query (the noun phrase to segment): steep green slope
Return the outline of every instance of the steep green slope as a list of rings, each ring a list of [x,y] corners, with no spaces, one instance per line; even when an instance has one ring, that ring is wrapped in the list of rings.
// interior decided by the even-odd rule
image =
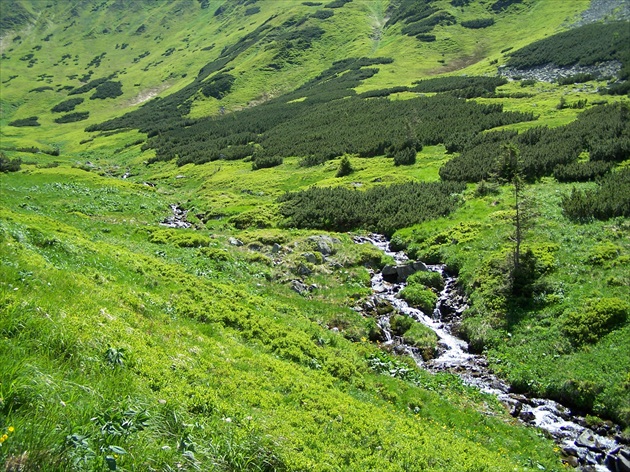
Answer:
[[[276,283],[271,259],[262,253],[227,245],[227,235],[205,231],[159,229],[157,223],[165,211],[170,185],[153,188],[100,177],[63,166],[2,177],[2,332],[1,417],[3,432],[10,429],[0,451],[3,463],[48,470],[98,470],[106,466],[134,470],[168,470],[172,468],[215,470],[403,470],[412,464],[426,470],[537,469],[538,464],[553,471],[556,461],[551,446],[529,429],[515,425],[491,399],[462,386],[453,377],[425,374],[404,361],[391,358],[363,339],[347,340],[352,312],[328,301],[306,300]],[[327,276],[329,285],[337,278],[344,279],[348,290],[364,291],[365,272],[345,236],[336,246],[342,267]],[[275,235],[283,245],[305,240],[302,232]],[[339,334],[325,328],[326,324],[343,326]],[[335,300],[322,289],[324,299]]]
[[[370,293],[369,272],[389,262],[376,250],[353,244],[348,234],[313,231],[378,230],[394,235],[394,243],[422,261],[448,263],[471,300],[459,330],[518,391],[557,398],[584,413],[630,425],[628,290],[630,114],[624,95],[601,95],[606,80],[558,84],[495,77],[499,66],[531,49],[519,49],[571,27],[590,2],[542,0],[289,2],[216,0],[37,2],[14,0],[0,3],[2,40],[0,143],[0,349],[4,362],[0,375],[0,466],[48,470],[559,470],[564,467],[552,444],[510,417],[495,400],[461,384],[454,375],[423,373],[411,360],[380,349],[377,321],[351,309]],[[526,277],[514,285],[514,175],[496,161],[512,143],[521,154],[528,222],[522,233]],[[191,229],[164,228],[173,204],[187,211]],[[321,237],[334,248],[326,258],[316,251]]]
[[[335,61],[355,57],[391,57],[394,61],[365,83],[364,87],[379,88],[395,85],[407,85],[425,75],[459,70],[473,63],[475,72],[493,70],[484,58],[498,54],[506,43],[517,46],[542,37],[574,18],[588,2],[524,2],[501,11],[493,11],[489,5],[472,4],[458,9],[445,0],[427,1],[438,14],[456,15],[461,21],[477,16],[490,15],[496,18],[495,24],[482,30],[471,30],[458,24],[436,24],[431,31],[438,38],[429,44],[401,33],[404,23],[387,21],[398,11],[386,2],[353,1],[340,8],[304,5],[300,2],[227,2],[224,8],[219,1],[197,2],[183,0],[166,4],[158,2],[67,2],[31,3],[25,0],[3,1],[3,11],[28,11],[30,20],[10,31],[4,30],[2,38],[2,109],[3,139],[6,143],[28,141],[30,133],[4,127],[9,121],[39,116],[38,138],[71,151],[91,148],[78,143],[88,138],[80,131],[86,126],[120,114],[155,96],[165,96],[189,86],[204,66],[211,64],[210,76],[202,77],[207,84],[215,73],[228,74],[235,79],[229,91],[218,98],[200,92],[202,83],[194,85],[176,99],[177,103],[190,103],[190,115],[195,117],[263,102],[291,90],[328,68]],[[122,95],[92,100],[94,89],[78,95],[86,100],[73,111],[91,114],[78,123],[54,123],[62,115],[49,110],[68,99],[70,93],[98,78],[121,84]],[[406,13],[411,14],[422,8],[420,4]],[[317,12],[333,12],[328,17]]]

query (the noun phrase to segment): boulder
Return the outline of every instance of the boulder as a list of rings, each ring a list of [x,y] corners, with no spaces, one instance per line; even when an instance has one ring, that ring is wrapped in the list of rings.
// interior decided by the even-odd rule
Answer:
[[[630,472],[630,450],[626,449],[621,449],[617,457],[617,472]]]
[[[335,253],[336,251],[334,247],[334,243],[339,243],[340,241],[327,235],[317,235],[308,237],[307,240],[310,244],[313,250],[320,253],[325,256],[331,255]]]
[[[595,436],[592,430],[585,429],[579,436],[575,441],[575,444],[580,447],[585,447],[592,451],[597,452],[602,452],[601,445]]]
[[[309,267],[302,263],[301,263],[297,266],[296,271],[298,275],[304,276],[308,276],[312,274],[312,270]]]
[[[568,456],[564,458],[563,457],[562,462],[573,468],[577,468],[580,464],[579,465],[579,460],[577,457],[573,456]]]
[[[271,249],[271,253],[274,254],[275,254],[279,253],[282,247],[277,243],[274,243]]]
[[[311,252],[307,252],[302,254],[306,261],[312,264],[321,264],[322,262],[322,257],[321,255],[319,256]]]
[[[386,265],[381,271],[383,278],[389,282],[397,283],[401,283],[406,281],[408,277],[415,273],[415,272],[428,270],[427,266],[423,263],[419,261],[411,261],[405,264],[393,266],[394,265]]]
[[[298,280],[292,280],[290,284],[292,290],[293,290],[298,293],[298,294],[303,295],[307,294],[309,291],[309,289],[305,284]]]
[[[527,423],[532,423],[536,420],[534,413],[530,411],[521,411],[521,412],[518,417],[523,421]]]
[[[233,237],[230,237],[228,241],[230,245],[236,246],[239,247],[244,245],[244,243],[238,239]]]

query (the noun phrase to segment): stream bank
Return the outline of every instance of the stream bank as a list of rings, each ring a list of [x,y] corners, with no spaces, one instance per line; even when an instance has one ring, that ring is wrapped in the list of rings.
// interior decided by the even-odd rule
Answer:
[[[456,278],[452,274],[448,274],[443,265],[426,266],[419,262],[410,261],[404,252],[390,251],[388,239],[381,235],[374,234],[364,237],[354,237],[357,244],[372,244],[394,258],[397,264],[371,273],[372,294],[362,305],[355,308],[366,316],[376,316],[377,322],[383,333],[384,343],[397,353],[410,355],[420,367],[432,372],[449,372],[459,376],[465,384],[475,387],[486,393],[496,396],[506,407],[512,416],[527,424],[544,430],[552,437],[561,449],[564,463],[586,472],[630,472],[630,448],[624,443],[619,426],[609,424],[595,431],[588,427],[586,420],[553,400],[529,397],[511,392],[510,386],[493,374],[484,356],[469,353],[467,342],[454,335],[454,329],[468,306],[465,297],[458,291]],[[439,294],[435,312],[428,314],[411,306],[398,295],[405,286],[407,276],[418,270],[431,270],[440,272],[445,282],[443,290]],[[401,336],[397,336],[391,331],[390,318],[396,313],[406,315],[432,329],[438,337],[438,353],[433,359],[425,360],[417,348],[406,344]],[[381,309],[390,306],[394,309]]]

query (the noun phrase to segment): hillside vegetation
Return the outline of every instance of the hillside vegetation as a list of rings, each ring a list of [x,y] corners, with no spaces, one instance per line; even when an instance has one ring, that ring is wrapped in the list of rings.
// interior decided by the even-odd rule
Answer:
[[[541,433],[520,423],[493,397],[466,386],[453,373],[431,374],[381,344],[384,335],[376,320],[354,309],[370,295],[370,274],[393,262],[374,247],[353,243],[352,235],[376,230],[392,238],[392,245],[427,263],[446,263],[471,304],[457,329],[515,391],[558,399],[597,425],[613,419],[630,437],[630,280],[627,269],[630,258],[630,108],[627,95],[628,23],[618,9],[598,13],[612,22],[576,26],[590,1],[518,0],[327,1],[177,0],[170,2],[112,0],[40,2],[13,0],[0,3],[0,108],[0,465],[7,470],[379,470],[564,470],[559,449]],[[429,358],[437,349],[435,336],[410,318],[397,315],[394,325]],[[441,279],[416,276],[401,295],[430,310],[441,287]],[[500,77],[503,64],[512,69],[548,66],[558,72],[554,83]],[[614,69],[612,75],[561,75],[570,67],[603,62]],[[565,41],[580,45],[563,55]]]

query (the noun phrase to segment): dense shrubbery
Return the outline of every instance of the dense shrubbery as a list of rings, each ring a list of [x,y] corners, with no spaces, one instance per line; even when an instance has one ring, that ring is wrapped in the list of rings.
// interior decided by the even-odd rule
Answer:
[[[331,8],[331,9],[344,7],[343,6],[347,3],[349,3],[353,1],[351,0],[333,0],[333,1],[325,5],[324,8]]]
[[[246,16],[250,16],[256,14],[260,12],[260,8],[259,6],[255,6],[245,10],[244,15]]]
[[[566,165],[558,165],[554,170],[553,175],[559,182],[583,182],[593,180],[609,172],[614,165],[612,162],[600,161],[587,161],[585,162],[576,162]]]
[[[490,96],[494,93],[496,88],[507,83],[507,79],[500,77],[466,76],[459,77],[444,77],[421,80],[413,83],[416,85],[408,90],[421,93],[442,92],[451,92],[456,96],[462,98],[470,98],[484,96]]]
[[[106,81],[101,84],[97,86],[94,94],[89,98],[92,100],[96,99],[100,99],[115,98],[123,94],[122,90],[122,86],[121,82],[113,81]]]
[[[630,168],[626,168],[607,176],[601,181],[596,189],[583,191],[574,188],[570,194],[564,196],[562,200],[562,207],[565,215],[571,219],[579,221],[586,221],[594,218],[603,220],[618,216],[630,217]]]
[[[235,80],[235,77],[229,74],[220,73],[202,84],[201,92],[207,97],[213,97],[217,99],[221,99],[230,92],[232,86]]]
[[[630,80],[626,80],[624,81],[616,82],[603,90],[601,93],[611,95],[630,95]]]
[[[368,98],[385,97],[395,93],[406,92],[404,91],[409,91],[409,87],[405,86],[398,86],[385,89],[380,89],[364,92],[358,95],[359,98]]]
[[[81,121],[88,119],[89,115],[88,111],[84,112],[78,112],[67,114],[55,119],[54,122],[60,124]]]
[[[401,101],[382,99],[360,100],[353,89],[364,79],[376,73],[376,69],[364,69],[369,65],[392,62],[387,58],[350,59],[334,63],[332,67],[293,92],[256,107],[247,109],[225,116],[204,118],[195,122],[179,118],[180,109],[174,110],[169,121],[161,121],[159,116],[171,107],[170,96],[161,101],[164,105],[155,117],[134,112],[120,119],[89,127],[89,131],[114,129],[123,126],[141,125],[141,131],[147,132],[150,138],[144,149],[156,148],[155,160],[170,160],[178,157],[178,164],[209,162],[231,154],[230,149],[257,144],[254,168],[277,165],[282,157],[304,156],[303,165],[312,165],[346,154],[355,154],[365,157],[387,154],[393,157],[400,150],[413,146],[419,151],[423,145],[431,145],[454,140],[456,135],[470,137],[486,129],[534,118],[531,114],[503,113],[501,105],[485,105],[459,100],[452,96],[425,97]],[[492,89],[502,83],[504,79],[470,78],[456,78],[449,80],[424,81],[417,86],[425,90],[452,90],[474,84]],[[335,100],[344,97],[351,97],[345,100]]]
[[[399,151],[394,154],[394,165],[398,166],[401,165],[411,165],[415,164],[417,151],[416,151],[415,147],[409,146],[411,147],[405,147]]]
[[[521,3],[523,1],[521,0],[497,0],[491,7],[493,11],[498,12],[502,11],[508,8],[513,4]]]
[[[600,299],[590,299],[578,310],[569,312],[564,315],[563,324],[563,330],[571,339],[575,344],[580,345],[587,343],[595,343],[603,336],[621,324],[625,322],[630,311],[630,306],[627,302],[617,298],[602,298]]]
[[[323,20],[332,17],[334,14],[334,12],[330,10],[319,10],[311,15],[312,18],[320,19]]]
[[[30,90],[29,89],[29,93],[36,92],[42,92],[52,90],[54,90],[53,87],[49,86],[40,86],[42,87],[37,87]]]
[[[523,69],[552,63],[558,66],[569,66],[575,64],[586,66],[605,61],[619,60],[626,64],[630,59],[630,51],[627,46],[630,42],[630,30],[629,23],[627,22],[601,23],[589,24],[560,33],[528,45],[523,48],[513,52],[507,62],[507,66]]]
[[[51,111],[56,113],[73,111],[77,105],[82,104],[85,98],[79,97],[75,98],[72,98],[62,102],[54,106]]]
[[[94,89],[108,81],[108,78],[104,77],[106,78],[101,78],[93,80],[80,87],[74,89],[68,92],[68,95],[73,95],[85,93]]]
[[[593,74],[587,73],[580,73],[571,76],[565,77],[560,77],[557,81],[559,85],[570,85],[576,83],[583,83],[594,80]]]
[[[462,21],[461,24],[462,27],[472,29],[480,29],[492,26],[495,22],[493,18],[480,18],[482,19],[477,19],[466,21]]]
[[[286,218],[284,225],[290,227],[321,229],[339,231],[348,231],[354,229],[364,229],[390,235],[397,229],[409,226],[422,221],[447,214],[457,207],[459,200],[458,194],[466,188],[463,184],[451,183],[407,183],[388,186],[378,186],[366,191],[352,190],[340,187],[332,188],[311,188],[305,191],[287,194],[280,198],[281,205],[280,212]]]
[[[40,123],[38,122],[38,118],[37,116],[34,116],[26,118],[22,119],[19,119],[9,122],[9,126],[20,127],[40,126]]]
[[[407,24],[402,28],[401,32],[406,35],[411,36],[416,36],[419,40],[425,35],[433,30],[436,25],[451,25],[456,23],[455,17],[449,13],[444,11],[436,11],[431,7],[429,7],[420,14],[409,18],[406,20]],[[425,14],[432,15],[423,18]],[[415,20],[417,17],[417,21],[412,22],[409,20]]]
[[[17,158],[18,159],[11,159],[7,157],[4,153],[0,152],[0,172],[15,172],[20,170],[21,166],[21,159]]]
[[[468,140],[465,135],[458,137],[460,142],[445,143],[450,151],[461,151],[461,154],[445,164],[440,170],[440,176],[445,180],[476,182],[489,178],[495,170],[497,157],[505,144],[512,141],[518,145],[521,155],[524,177],[531,180],[552,174],[558,166],[566,166],[575,162],[583,150],[589,151],[592,161],[618,162],[630,156],[630,111],[627,105],[618,104],[594,107],[580,114],[577,120],[565,126],[552,129],[541,127],[532,128],[518,135],[513,132],[494,132]],[[568,176],[566,169],[561,167],[559,171],[563,176]],[[595,171],[596,165],[590,164],[591,171]]]
[[[340,162],[340,164],[338,170],[336,174],[336,177],[340,178],[348,175],[352,173],[354,170],[348,157],[347,156],[343,156]]]
[[[256,170],[264,168],[269,168],[277,166],[282,164],[283,158],[279,156],[254,156],[252,163],[252,170]]]

